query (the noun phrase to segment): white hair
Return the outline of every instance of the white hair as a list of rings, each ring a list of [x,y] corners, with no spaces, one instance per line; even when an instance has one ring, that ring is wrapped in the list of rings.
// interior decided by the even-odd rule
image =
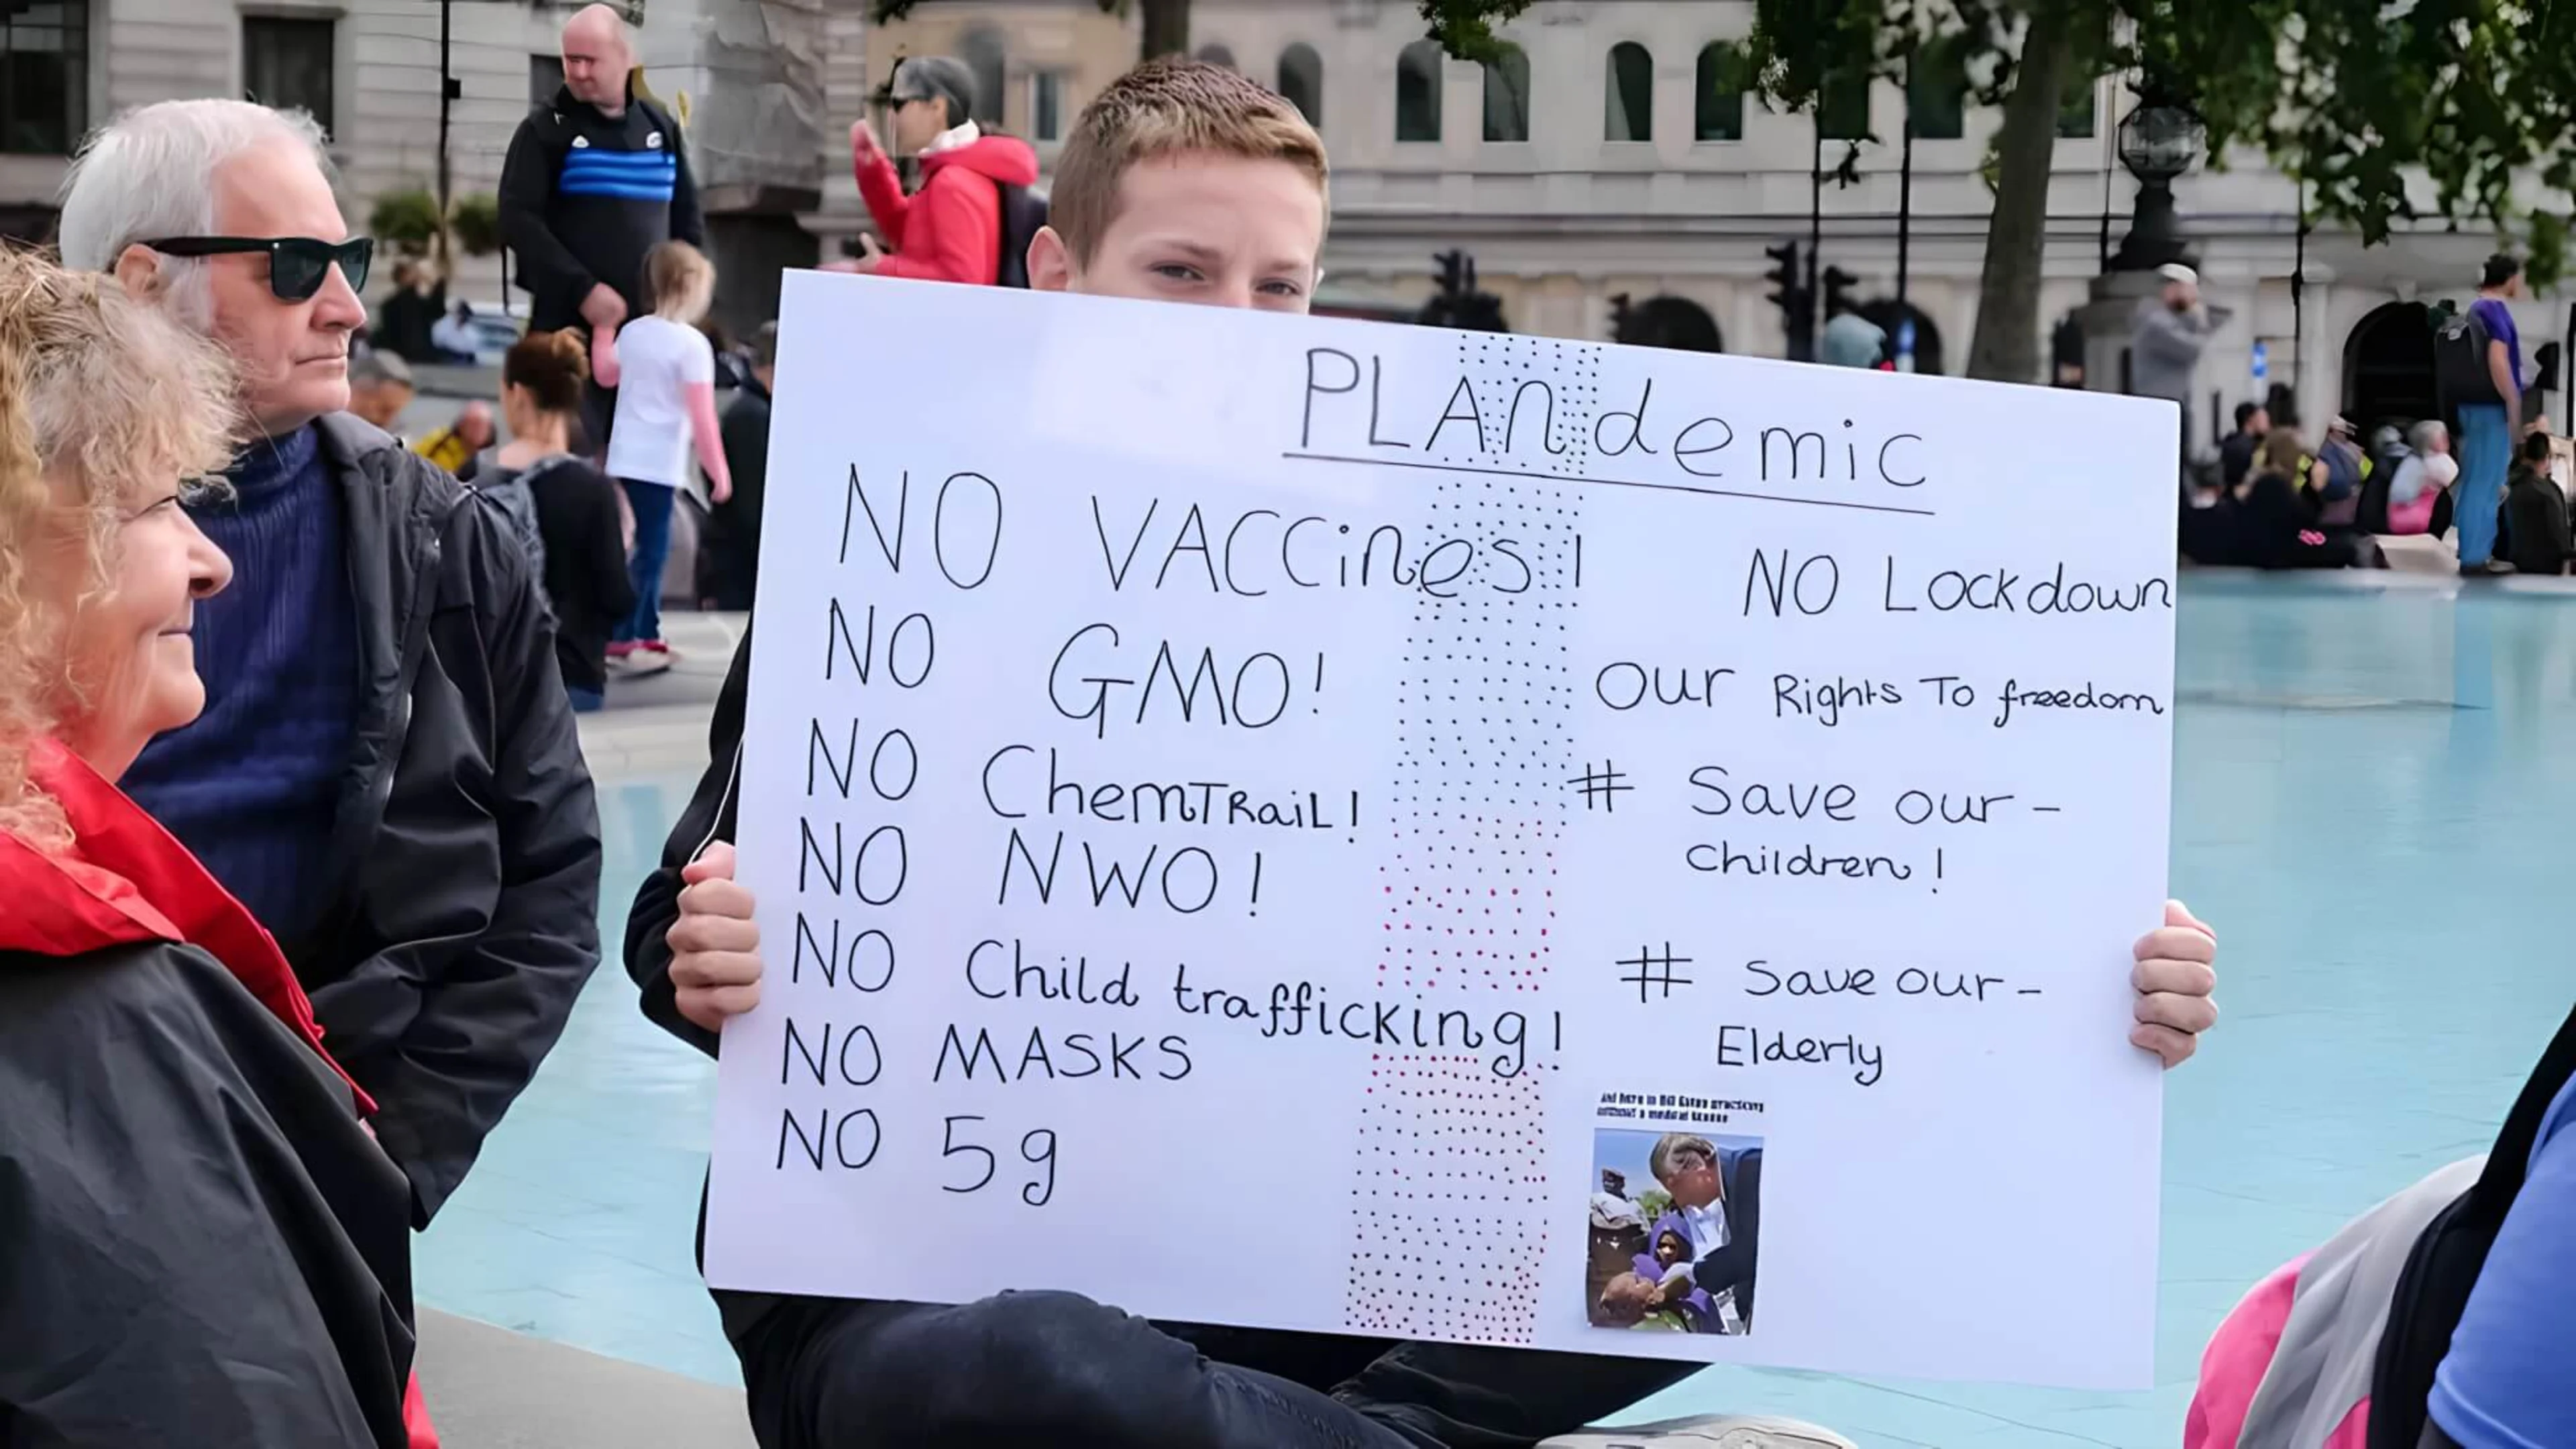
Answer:
[[[109,271],[128,247],[153,240],[210,234],[215,226],[214,174],[225,162],[266,144],[300,145],[328,181],[333,174],[320,125],[306,112],[276,110],[245,101],[207,98],[159,102],[126,111],[87,139],[65,178],[58,222],[59,250],[64,266],[75,271]],[[160,262],[170,303],[181,319],[201,331],[212,322],[204,260],[163,257]]]

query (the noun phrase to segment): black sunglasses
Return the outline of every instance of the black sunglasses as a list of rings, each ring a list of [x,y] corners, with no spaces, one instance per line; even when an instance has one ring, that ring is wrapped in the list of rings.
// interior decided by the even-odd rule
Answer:
[[[313,297],[321,288],[332,265],[337,263],[353,292],[363,290],[370,272],[375,243],[372,238],[361,237],[334,244],[306,237],[254,238],[210,236],[170,238],[142,243],[151,250],[171,257],[194,258],[241,254],[266,254],[270,260],[269,284],[274,295],[283,301],[300,303]]]

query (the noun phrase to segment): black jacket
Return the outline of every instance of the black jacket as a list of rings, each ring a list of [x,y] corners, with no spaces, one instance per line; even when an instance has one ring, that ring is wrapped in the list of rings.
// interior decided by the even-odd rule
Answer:
[[[319,925],[284,948],[312,999],[334,1055],[381,1107],[373,1127],[412,1182],[415,1220],[423,1226],[463,1178],[484,1141],[556,1040],[598,956],[597,917],[601,852],[595,802],[535,577],[497,502],[482,498],[362,421],[342,413],[321,421],[323,456],[341,492],[365,686],[330,857],[340,865]]]
[[[1714,1297],[1732,1287],[1737,1309],[1748,1329],[1752,1326],[1760,1227],[1762,1154],[1758,1148],[1742,1152],[1723,1186],[1722,1210],[1728,1227],[1728,1244],[1697,1261],[1692,1274],[1694,1285]]]
[[[2505,540],[2511,562],[2519,572],[2546,575],[2563,574],[2571,557],[2576,557],[2576,541],[2571,541],[2569,502],[2553,478],[2517,461],[2509,483],[2504,508],[2506,521]]]
[[[630,316],[642,316],[642,262],[650,248],[670,239],[704,246],[704,220],[679,129],[658,106],[632,96],[614,120],[561,89],[551,103],[534,108],[518,127],[507,152],[498,198],[503,235],[519,267],[519,284],[532,294],[530,331],[584,326],[579,308],[593,286],[604,283],[623,296]]]
[[[13,1446],[322,1445],[404,1449],[403,1394],[413,1355],[405,1182],[360,1126],[347,1085],[212,957],[193,946],[157,941],[120,945],[61,960],[0,949],[0,1181],[0,1443]]]
[[[770,394],[754,378],[738,389],[719,426],[732,486],[731,499],[711,509],[705,543],[708,578],[703,592],[720,611],[749,611],[755,606],[757,566],[772,407]]]
[[[660,864],[640,885],[627,921],[625,957],[629,973],[642,989],[641,1007],[648,1018],[712,1058],[717,1054],[718,1038],[679,1015],[669,971],[672,955],[665,936],[677,919],[682,869],[712,841],[734,842],[741,748],[747,701],[749,664],[752,651],[751,628],[746,626],[711,716],[709,730],[709,765],[667,839]]]
[[[435,362],[442,359],[430,336],[433,327],[446,310],[446,285],[443,279],[424,292],[414,288],[399,288],[377,307],[377,325],[371,337],[372,345],[413,362]]]
[[[642,1012],[652,1021],[712,1058],[718,1053],[719,1038],[678,1014],[667,933],[677,919],[682,869],[713,841],[735,841],[741,751],[752,649],[751,630],[747,627],[723,683],[709,726],[709,764],[668,837],[660,863],[638,889],[626,928],[626,964],[641,989]],[[754,1381],[751,1402],[756,1437],[762,1445],[781,1441],[784,1431],[768,1419],[789,1402],[784,1395],[762,1390],[761,1376],[797,1359],[805,1346],[830,1329],[844,1308],[840,1299],[711,1289],[726,1334]],[[697,1253],[703,1261],[705,1208],[701,1200]]]
[[[602,692],[606,689],[605,649],[616,626],[632,612],[636,595],[625,549],[617,483],[579,458],[560,458],[527,480],[544,549],[544,586],[555,616],[555,656],[566,687]],[[499,476],[479,487],[499,486]]]

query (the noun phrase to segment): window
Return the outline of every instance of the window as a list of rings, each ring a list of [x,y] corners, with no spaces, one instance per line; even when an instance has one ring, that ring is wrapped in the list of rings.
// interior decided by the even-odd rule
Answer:
[[[1320,128],[1323,120],[1323,70],[1321,56],[1312,46],[1300,43],[1289,47],[1280,54],[1277,89],[1280,95],[1296,107],[1310,125]]]
[[[976,95],[970,118],[987,127],[1001,125],[1006,82],[1004,44],[999,34],[990,28],[978,27],[965,33],[958,42],[959,57],[969,66],[975,77]]]
[[[334,20],[247,15],[242,22],[243,90],[246,99],[275,109],[307,111],[328,133],[335,125],[334,82],[336,67],[335,24]]]
[[[1870,76],[1865,73],[1828,77],[1821,88],[1816,107],[1816,122],[1821,138],[1829,140],[1864,140],[1870,135],[1869,114]]]
[[[561,59],[558,54],[531,54],[528,59],[530,105],[546,105],[553,101],[563,87],[564,77]]]
[[[1235,58],[1229,47],[1221,44],[1211,44],[1201,47],[1196,56],[1199,61],[1231,70],[1238,69]]]
[[[0,151],[22,154],[64,155],[77,145],[88,126],[87,73],[88,7],[85,0],[30,4],[9,0],[0,27]]]
[[[1695,138],[1700,141],[1740,141],[1743,137],[1743,100],[1750,81],[1748,58],[1740,48],[1728,42],[1712,42],[1698,56],[1695,81]]]
[[[1038,71],[1031,75],[1030,117],[1031,139],[1044,144],[1063,140],[1064,76],[1059,71]]]
[[[1504,41],[1497,59],[1483,63],[1484,140],[1488,142],[1525,142],[1529,140],[1530,68],[1526,53],[1518,46]]]
[[[1913,136],[1920,139],[1962,139],[1968,91],[1963,45],[1956,37],[1942,36],[1923,46],[1909,62],[1906,79],[1907,123]]]
[[[1442,102],[1444,55],[1437,43],[1424,39],[1407,44],[1398,59],[1396,137],[1399,142],[1439,142],[1442,138]]]
[[[1632,42],[1621,42],[1608,52],[1605,82],[1605,140],[1617,142],[1652,141],[1653,60],[1645,46]]]
[[[2087,75],[2069,80],[2067,94],[2058,116],[2056,134],[2064,139],[2090,139],[2096,134],[2096,97],[2099,78]]]

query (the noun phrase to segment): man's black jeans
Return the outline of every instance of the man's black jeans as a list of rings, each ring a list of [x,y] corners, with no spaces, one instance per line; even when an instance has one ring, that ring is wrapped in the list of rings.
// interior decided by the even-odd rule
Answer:
[[[1034,1291],[950,1306],[719,1295],[743,1361],[753,1423],[763,1449],[991,1449],[1025,1444],[1060,1449],[1518,1449],[1616,1412],[1694,1372],[1696,1365],[1535,1351],[1182,1325],[1156,1325],[1072,1294]],[[745,1311],[754,1300],[775,1306],[755,1314]]]

